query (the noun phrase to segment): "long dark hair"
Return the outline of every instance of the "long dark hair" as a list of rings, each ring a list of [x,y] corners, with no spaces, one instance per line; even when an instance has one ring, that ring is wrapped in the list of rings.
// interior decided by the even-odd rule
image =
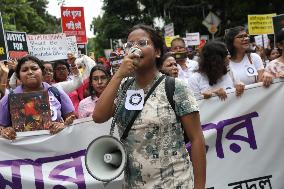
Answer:
[[[135,30],[140,29],[144,30],[147,34],[148,33],[153,43],[155,49],[160,50],[161,54],[160,53],[160,57],[156,58],[156,67],[159,68],[162,63],[161,61],[161,57],[163,57],[165,48],[165,44],[163,39],[159,33],[159,32],[154,29],[150,26],[142,24],[139,24],[134,26],[129,30],[128,35]]]
[[[92,99],[94,99],[96,95],[97,95],[92,83],[92,76],[95,71],[99,70],[103,72],[104,72],[104,73],[110,80],[110,73],[108,69],[103,65],[102,64],[98,64],[92,68],[90,72],[89,79],[89,92],[91,96]]]
[[[225,44],[219,41],[213,41],[206,43],[204,47],[202,48],[200,56],[199,67],[198,72],[205,74],[208,77],[209,83],[211,86],[217,83],[218,79],[219,79],[224,75],[227,73],[227,67],[225,61],[225,59],[228,54]]]
[[[227,30],[226,29],[225,38],[225,42],[227,47],[229,51],[231,56],[234,57],[236,56],[237,52],[236,53],[236,48],[234,46],[234,41],[236,36],[242,31],[246,31],[244,27],[242,26],[236,26],[238,27],[231,28]]]

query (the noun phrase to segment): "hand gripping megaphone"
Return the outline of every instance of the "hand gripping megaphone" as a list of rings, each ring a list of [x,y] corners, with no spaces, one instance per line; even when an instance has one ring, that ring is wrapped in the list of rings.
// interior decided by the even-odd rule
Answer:
[[[125,168],[127,160],[126,151],[122,143],[116,138],[110,135],[106,135],[99,137],[92,141],[89,145],[86,152],[85,159],[85,163],[87,170],[91,176],[100,181],[105,182],[109,182],[115,179],[121,175]]]

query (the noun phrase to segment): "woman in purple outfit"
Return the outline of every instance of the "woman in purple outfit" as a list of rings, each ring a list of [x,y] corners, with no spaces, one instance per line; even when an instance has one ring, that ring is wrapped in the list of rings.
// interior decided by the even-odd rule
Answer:
[[[16,76],[21,80],[22,84],[13,90],[13,93],[24,93],[40,91],[48,91],[50,107],[52,114],[52,121],[49,127],[50,133],[53,134],[57,133],[73,122],[74,118],[74,108],[70,99],[66,93],[60,89],[58,89],[58,98],[52,91],[48,90],[51,86],[47,83],[43,82],[43,74],[44,68],[41,61],[37,58],[29,55],[20,59],[16,68]],[[5,95],[0,102],[0,132],[2,137],[12,140],[16,138],[16,133],[11,123],[11,115],[9,111],[9,104],[8,95]]]

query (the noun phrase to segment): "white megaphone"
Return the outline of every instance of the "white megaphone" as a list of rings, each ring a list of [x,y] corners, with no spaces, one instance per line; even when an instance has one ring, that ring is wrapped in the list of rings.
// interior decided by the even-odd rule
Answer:
[[[86,152],[85,159],[85,163],[87,170],[91,176],[100,181],[105,182],[109,182],[115,179],[121,175],[125,168],[127,160],[126,155],[126,151],[122,143],[116,138],[110,135],[105,135],[100,137],[99,137],[92,141],[89,145]]]

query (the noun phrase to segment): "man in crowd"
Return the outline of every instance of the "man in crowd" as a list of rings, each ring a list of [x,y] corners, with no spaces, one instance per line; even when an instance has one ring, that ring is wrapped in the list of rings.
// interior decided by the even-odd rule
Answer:
[[[178,78],[185,80],[187,83],[189,77],[192,73],[192,72],[198,68],[198,63],[195,61],[188,58],[188,54],[185,42],[182,38],[174,38],[171,43],[171,47],[170,51],[171,51],[176,60],[179,72]]]

